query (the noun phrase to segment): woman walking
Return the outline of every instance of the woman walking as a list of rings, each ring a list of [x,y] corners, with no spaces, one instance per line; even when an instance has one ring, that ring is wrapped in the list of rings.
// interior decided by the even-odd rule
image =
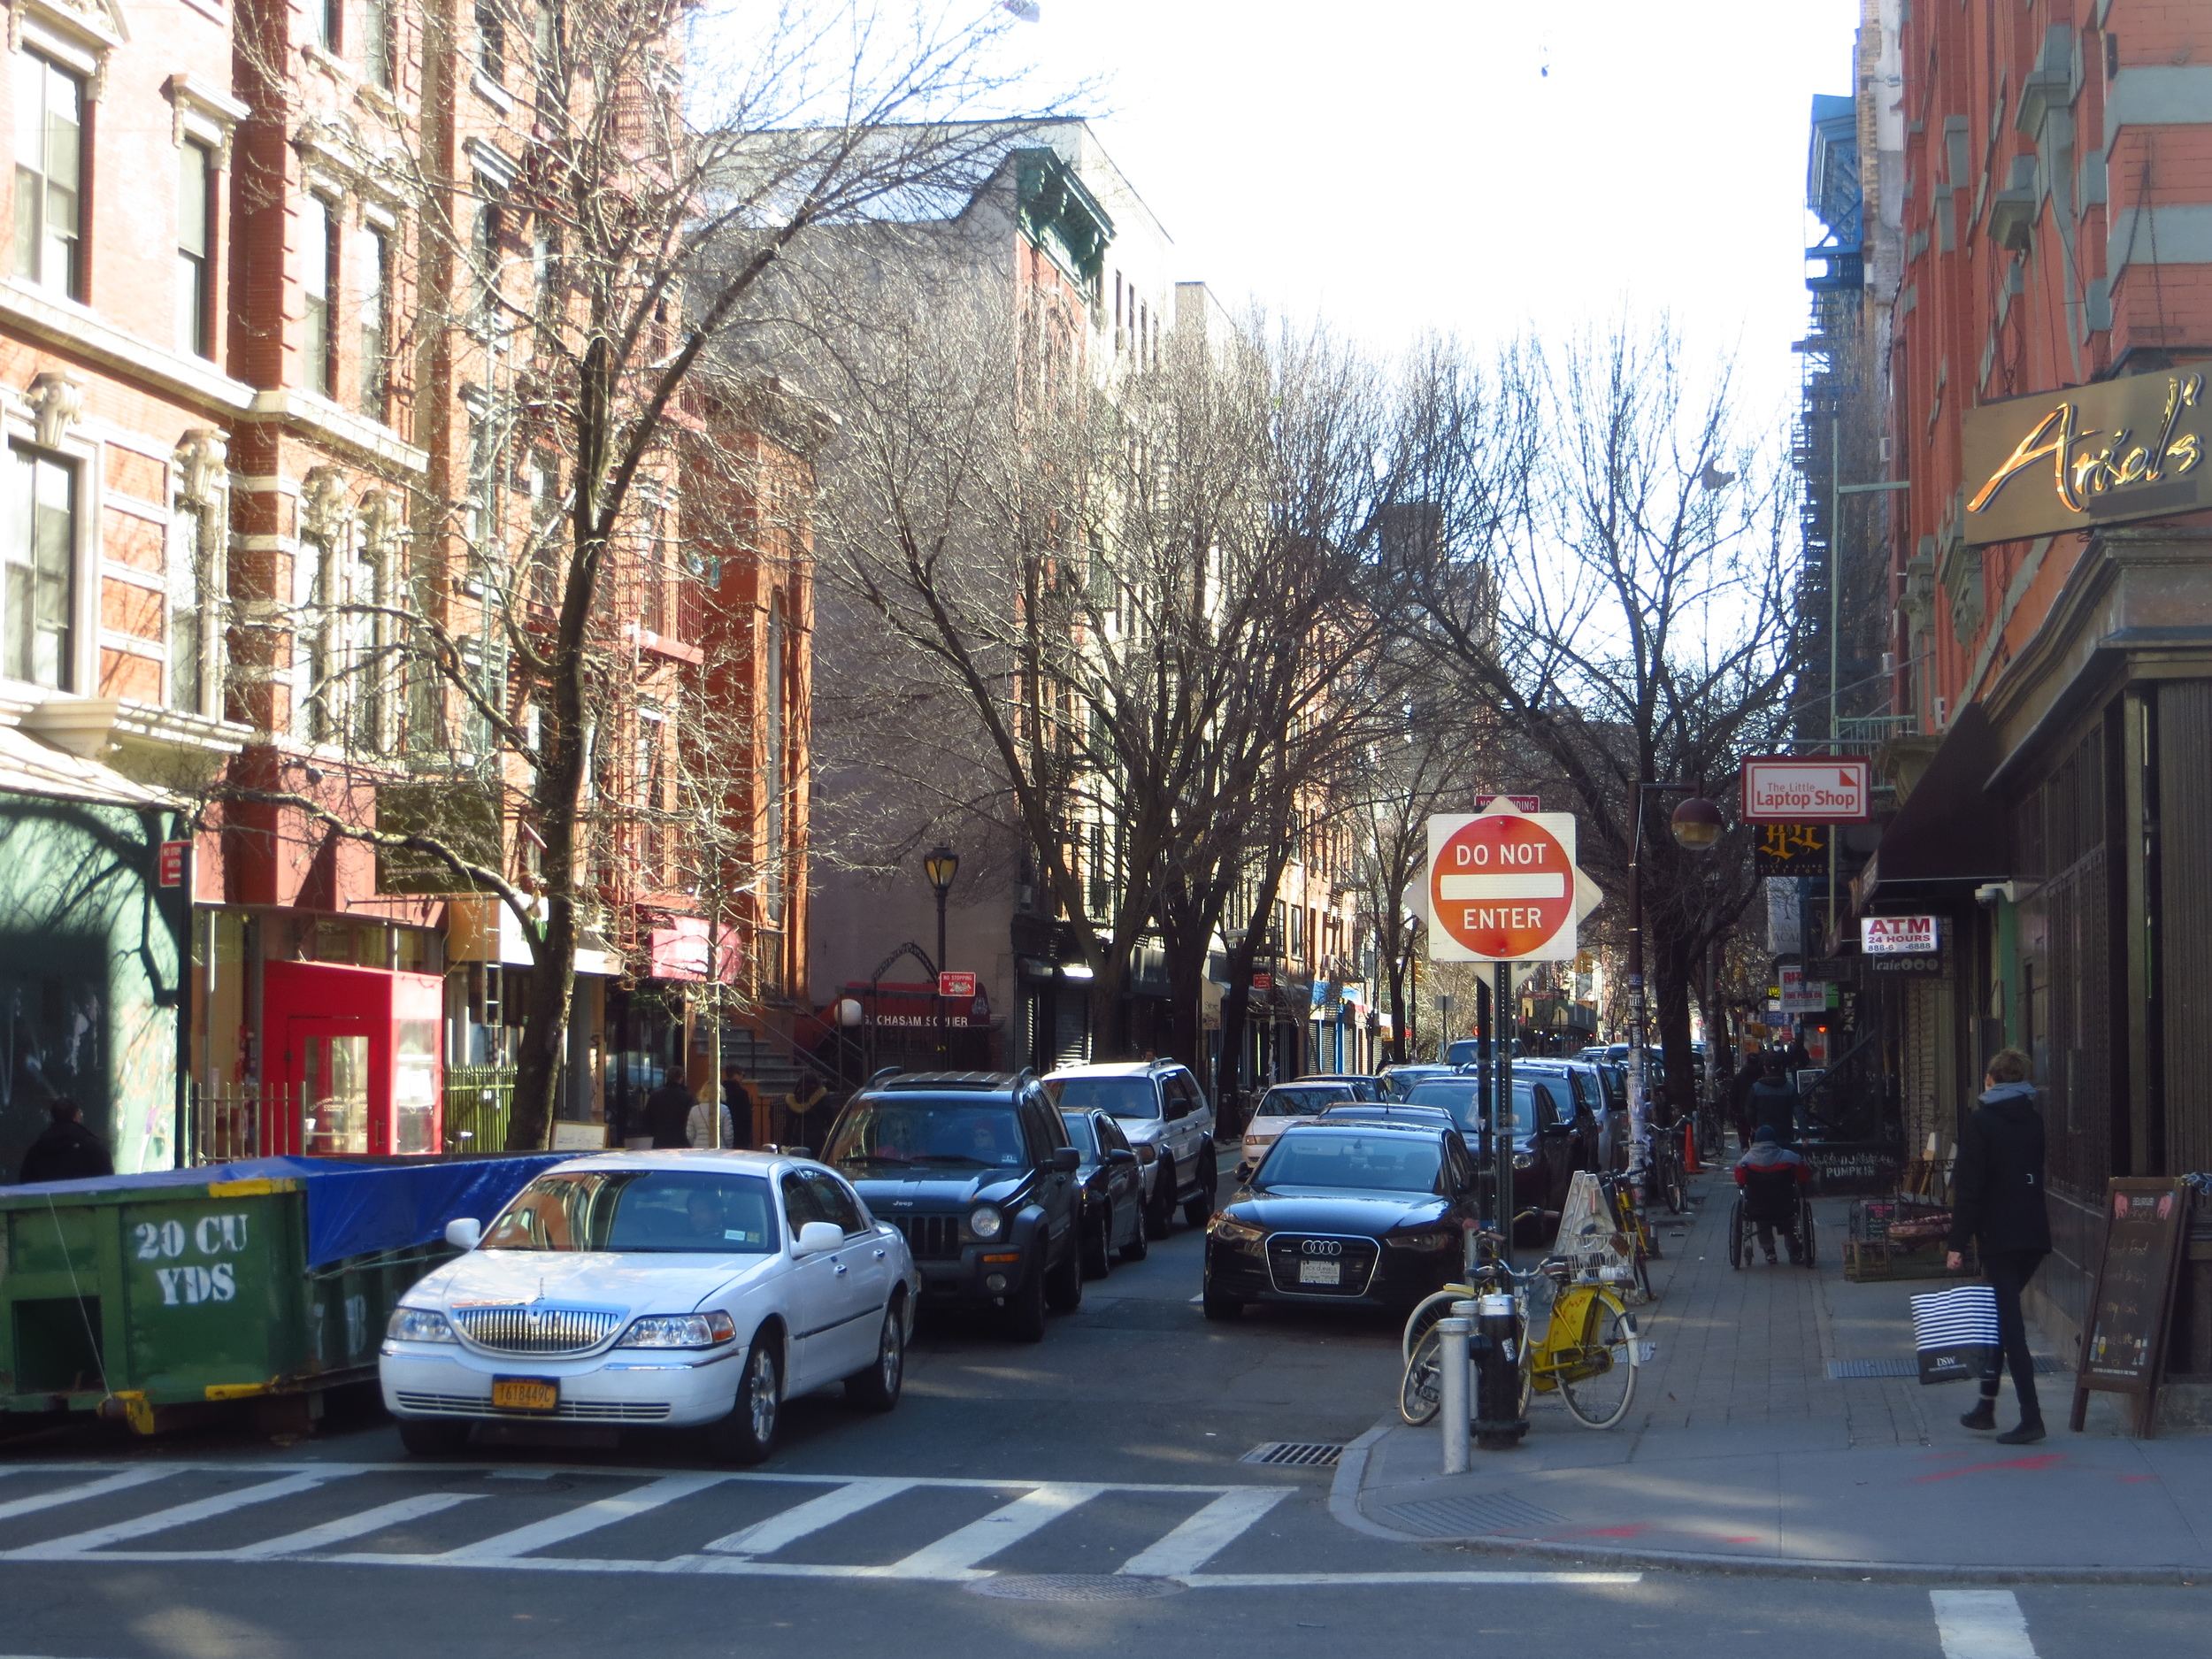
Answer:
[[[1962,1125],[1955,1177],[1955,1203],[1947,1265],[1957,1270],[1969,1239],[1979,1240],[1982,1271],[1996,1294],[2001,1353],[2010,1370],[2022,1418],[2015,1428],[1996,1437],[2001,1445],[2029,1444],[2046,1438],[2022,1308],[2022,1293],[2052,1245],[2045,1194],[2045,1135],[2034,1087],[2027,1082],[2031,1063],[2022,1051],[2006,1048],[1990,1061],[1978,1104]],[[1969,1429],[1993,1430],[2000,1379],[1995,1368],[1983,1380],[1979,1403],[1961,1419]]]

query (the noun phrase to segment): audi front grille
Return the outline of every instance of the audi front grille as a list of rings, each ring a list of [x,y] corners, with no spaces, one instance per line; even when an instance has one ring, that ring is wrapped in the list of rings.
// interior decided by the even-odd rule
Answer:
[[[918,1261],[956,1261],[961,1256],[960,1217],[953,1215],[910,1215],[893,1217],[893,1220],[906,1239],[912,1257]]]
[[[1277,1291],[1291,1294],[1322,1296],[1360,1296],[1369,1290],[1379,1256],[1379,1247],[1372,1239],[1346,1235],[1274,1234],[1267,1240],[1266,1254],[1271,1284]],[[1334,1261],[1340,1267],[1340,1281],[1335,1285],[1301,1282],[1301,1263],[1309,1261]]]
[[[465,1338],[472,1345],[493,1352],[539,1356],[573,1356],[588,1353],[610,1340],[626,1322],[626,1315],[618,1311],[532,1304],[511,1304],[456,1309],[450,1316]]]

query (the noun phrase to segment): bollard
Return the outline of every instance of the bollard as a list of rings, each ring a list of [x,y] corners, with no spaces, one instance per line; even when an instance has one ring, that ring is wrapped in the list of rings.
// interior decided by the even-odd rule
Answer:
[[[1527,1421],[1519,1416],[1518,1317],[1512,1294],[1493,1292],[1481,1297],[1477,1304],[1455,1304],[1455,1309],[1468,1307],[1477,1315],[1478,1349],[1481,1356],[1473,1431],[1478,1447],[1487,1451],[1511,1449],[1527,1432]]]
[[[1460,1316],[1442,1319],[1435,1328],[1440,1335],[1440,1409],[1443,1429],[1443,1474],[1467,1473],[1470,1466],[1470,1430],[1468,1348],[1471,1321]]]

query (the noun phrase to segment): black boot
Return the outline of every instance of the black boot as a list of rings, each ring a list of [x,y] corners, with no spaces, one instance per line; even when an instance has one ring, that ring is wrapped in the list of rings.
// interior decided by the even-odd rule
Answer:
[[[2046,1430],[2039,1417],[2032,1418],[2024,1417],[2016,1428],[1996,1436],[1996,1443],[2008,1446],[2037,1443],[2046,1439]]]
[[[1994,1398],[1984,1396],[1978,1402],[1975,1408],[1959,1418],[1963,1427],[1982,1432],[1994,1430],[1996,1426]]]

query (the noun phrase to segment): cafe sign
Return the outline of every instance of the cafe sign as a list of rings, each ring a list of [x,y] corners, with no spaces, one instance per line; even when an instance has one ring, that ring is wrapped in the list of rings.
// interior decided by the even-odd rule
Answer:
[[[1974,546],[2088,528],[2099,523],[2185,513],[2212,507],[2212,468],[2203,465],[2211,440],[2202,373],[2180,371],[2137,375],[1975,407],[1963,417],[1963,449],[1968,486],[1964,540]]]

